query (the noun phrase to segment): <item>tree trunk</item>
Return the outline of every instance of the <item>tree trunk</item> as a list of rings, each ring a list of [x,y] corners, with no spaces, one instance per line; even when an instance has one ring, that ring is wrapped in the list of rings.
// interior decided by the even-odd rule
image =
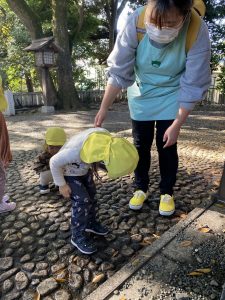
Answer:
[[[104,7],[105,11],[109,24],[109,53],[112,51],[115,43],[116,35],[117,19],[118,21],[117,14],[118,0],[109,0],[111,1],[106,1],[106,3]]]
[[[18,0],[6,0],[8,4],[11,9],[17,16],[24,25],[28,31],[32,39],[32,40],[37,39],[44,37],[42,29],[41,22],[39,18],[32,10],[27,4],[24,0],[16,1]],[[44,96],[44,90],[45,88],[48,92],[48,99],[45,99],[45,104],[52,106],[56,104],[57,100],[57,95],[56,90],[49,72],[43,72],[40,68],[36,68],[41,83],[43,94]],[[42,85],[44,81],[47,82],[45,86]]]
[[[71,108],[75,109],[79,107],[79,97],[75,88],[73,80],[72,71],[71,55],[70,54],[69,41],[67,21],[67,0],[52,0],[53,16],[53,30],[55,38],[57,43],[64,51],[59,52],[58,59],[58,65],[57,74],[59,90],[59,97],[63,104],[63,109],[71,109]]]

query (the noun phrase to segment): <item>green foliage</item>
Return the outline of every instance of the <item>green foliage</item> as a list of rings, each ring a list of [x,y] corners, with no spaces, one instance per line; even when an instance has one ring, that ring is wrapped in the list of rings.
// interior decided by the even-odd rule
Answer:
[[[78,1],[68,0],[68,22],[70,45],[72,56],[72,64],[74,72],[74,78],[78,85],[82,82],[84,82],[84,76],[82,70],[78,72],[77,62],[81,60],[98,61],[103,62],[108,55],[107,50],[107,41],[101,39],[93,40],[91,36],[97,32],[99,27],[103,24],[104,20],[98,17],[102,10],[102,3],[100,8],[94,1],[87,1],[86,5],[83,8],[79,6]],[[15,91],[21,91],[21,80],[27,72],[32,74],[33,82],[37,82],[35,75],[34,58],[33,54],[25,52],[23,49],[32,42],[27,30],[21,23],[19,19],[15,15],[9,8],[4,0],[0,0],[0,6],[3,10],[0,9],[0,36],[1,40],[0,49],[0,70],[4,73],[8,75],[8,86]],[[49,36],[52,35],[52,12],[51,1],[45,0],[27,0],[26,2],[35,13],[41,21],[43,31],[45,36]],[[88,79],[84,86],[92,86],[93,84]],[[26,90],[24,86],[22,90]],[[54,72],[51,72],[55,77]],[[36,87],[38,89],[38,83]]]
[[[74,79],[78,87],[82,86],[85,89],[97,84],[95,78],[93,81],[89,79],[83,67],[79,67],[79,61],[85,61],[92,65],[101,64],[105,62],[108,55],[108,34],[110,23],[107,17],[105,1],[99,0],[91,0],[85,1],[85,6],[81,6],[82,1],[74,0],[68,0],[68,13],[67,17],[69,32],[69,38],[72,60],[72,66],[74,75]],[[17,91],[21,90],[21,79],[27,73],[31,73],[32,78],[34,83],[36,83],[36,88],[39,88],[35,75],[34,60],[33,54],[28,53],[23,50],[31,41],[27,31],[15,15],[8,7],[5,0],[0,0],[0,36],[1,40],[0,49],[0,71],[8,75],[8,84],[10,88]],[[225,7],[224,0],[206,0],[207,11],[205,19],[208,26],[212,43],[212,68],[216,69],[219,63],[223,58],[225,54],[224,34],[225,30]],[[43,31],[45,36],[52,36],[52,12],[51,1],[47,0],[26,0],[26,2],[39,18],[41,22]],[[120,0],[119,4],[127,2],[134,8],[140,5],[146,4],[146,0]],[[22,87],[25,91],[25,80]],[[53,79],[55,79],[54,71],[50,71],[53,73]]]
[[[225,95],[225,66],[222,66],[219,74],[217,80],[217,84],[216,86],[219,91],[224,95]]]
[[[225,4],[224,0],[207,0],[205,1],[206,7],[206,15],[204,19],[206,21],[209,31],[211,42],[212,51],[212,55],[211,64],[212,70],[216,70],[218,67],[219,63],[225,56],[225,45],[224,41],[225,23],[224,21],[225,17]]]

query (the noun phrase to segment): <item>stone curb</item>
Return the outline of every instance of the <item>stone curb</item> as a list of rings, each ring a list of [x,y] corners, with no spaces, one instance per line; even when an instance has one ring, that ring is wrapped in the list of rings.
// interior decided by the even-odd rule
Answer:
[[[160,238],[144,249],[135,257],[128,263],[118,271],[111,277],[101,285],[93,292],[83,299],[87,300],[92,300],[94,299],[99,300],[103,300],[110,296],[113,292],[113,291],[117,289],[138,270],[142,267],[155,255],[163,248],[168,244],[184,229],[197,218],[199,217],[214,204],[214,201],[206,207],[202,207],[196,208],[188,214],[188,217],[184,220],[180,221],[161,236]],[[225,298],[221,298],[221,300],[225,300]]]
[[[221,295],[220,300],[225,300],[225,284],[224,282],[222,294]]]

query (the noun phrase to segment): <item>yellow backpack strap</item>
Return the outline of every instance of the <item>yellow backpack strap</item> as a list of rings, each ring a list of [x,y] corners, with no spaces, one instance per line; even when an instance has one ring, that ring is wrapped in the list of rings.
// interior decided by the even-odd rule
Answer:
[[[146,10],[147,6],[144,6],[143,9],[138,17],[137,25],[136,29],[137,33],[137,35],[138,42],[139,44],[145,34],[146,32],[144,21],[145,15]]]
[[[203,17],[204,16],[206,11],[206,7],[203,1],[204,0],[194,0],[193,3],[193,7],[197,12],[199,15]]]
[[[191,14],[190,21],[187,33],[186,42],[186,47],[185,45],[186,53],[191,49],[191,48],[195,41],[196,41],[198,33],[200,28],[201,22],[201,18],[197,12],[192,7],[191,12]]]

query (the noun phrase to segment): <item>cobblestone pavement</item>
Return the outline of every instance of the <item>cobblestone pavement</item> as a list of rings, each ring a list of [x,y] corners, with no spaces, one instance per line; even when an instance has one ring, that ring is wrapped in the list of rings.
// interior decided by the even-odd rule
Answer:
[[[210,194],[214,192],[218,185],[224,160],[225,130],[225,112],[214,111],[206,112],[197,111],[192,113],[188,121],[182,130],[179,142],[180,161],[178,179],[175,187],[176,209],[175,215],[170,218],[159,217],[158,206],[159,193],[158,189],[159,175],[156,150],[154,145],[151,172],[150,195],[140,212],[130,211],[127,204],[132,194],[132,178],[128,176],[121,179],[109,180],[103,176],[103,183],[97,183],[98,213],[99,220],[110,228],[111,232],[106,238],[95,238],[100,251],[90,257],[79,254],[70,243],[70,202],[60,197],[54,187],[49,195],[40,196],[38,189],[38,177],[32,169],[32,160],[41,147],[46,127],[56,125],[64,127],[69,136],[79,131],[92,126],[96,110],[65,114],[57,114],[49,116],[43,116],[38,113],[18,115],[7,119],[14,159],[10,166],[7,176],[7,190],[11,200],[17,202],[17,207],[15,211],[1,215],[0,224],[0,299],[35,299],[56,300],[79,299],[90,293],[102,282],[111,276],[143,247],[150,244],[164,232],[183,218],[194,208],[201,204],[207,204],[210,200]],[[131,137],[130,123],[126,105],[115,105],[114,110],[109,112],[108,119],[104,127],[121,136]]]

